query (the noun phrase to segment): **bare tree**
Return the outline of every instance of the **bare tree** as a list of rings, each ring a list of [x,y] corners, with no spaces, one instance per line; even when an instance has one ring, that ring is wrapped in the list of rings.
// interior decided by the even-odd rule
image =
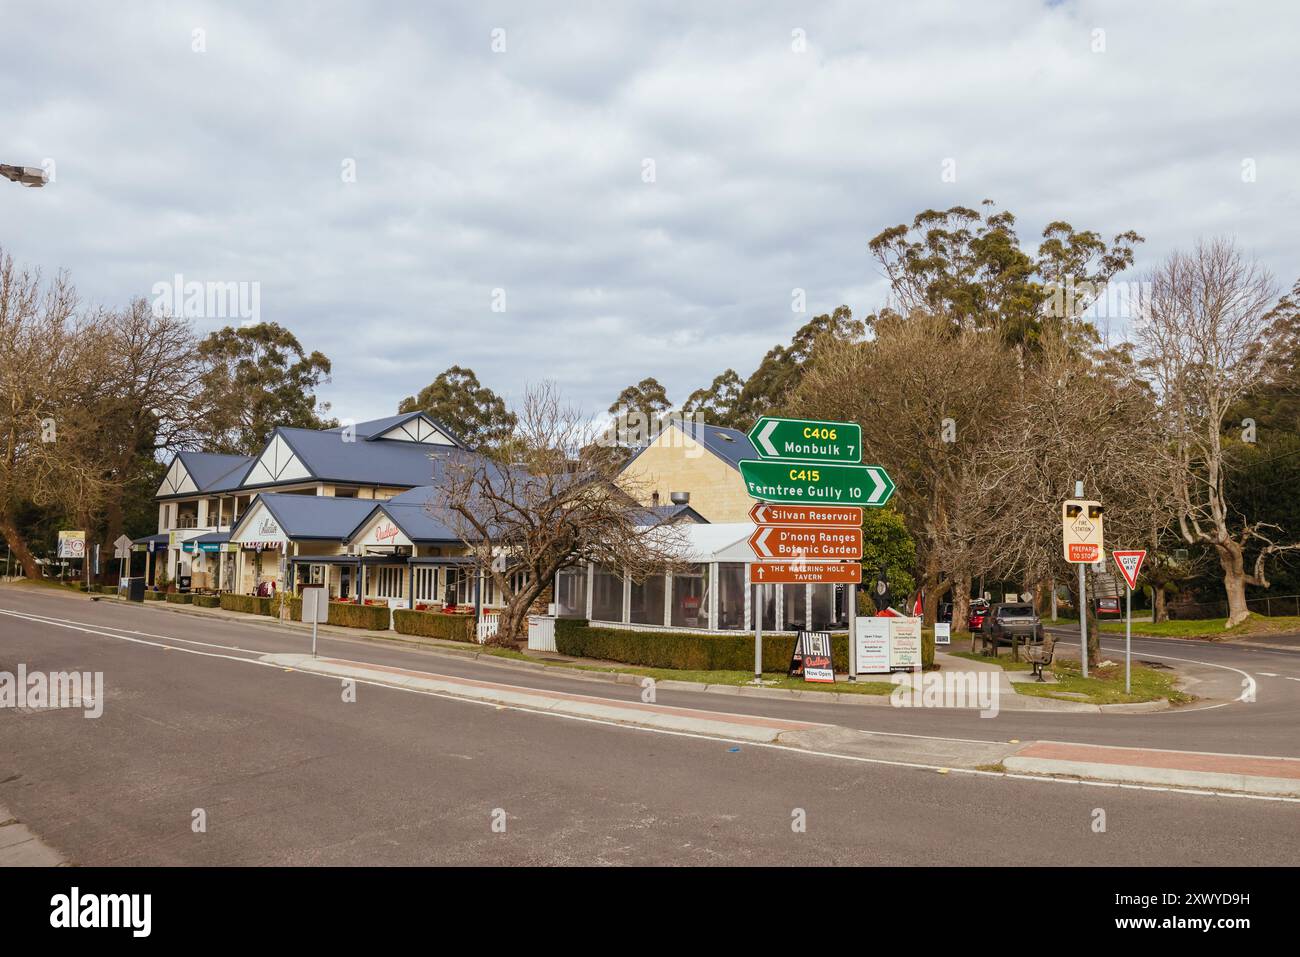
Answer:
[[[0,530],[28,577],[39,577],[39,568],[17,521],[21,509],[30,506],[55,511],[82,522],[94,515],[102,502],[106,486],[101,462],[92,454],[100,429],[93,407],[87,404],[88,394],[95,389],[100,373],[100,330],[93,321],[78,317],[76,292],[63,273],[44,284],[39,271],[17,270],[10,256],[0,253]]]
[[[1150,299],[1139,332],[1145,363],[1160,401],[1161,421],[1174,456],[1169,478],[1178,506],[1178,529],[1185,543],[1212,546],[1220,563],[1229,610],[1228,623],[1232,627],[1248,618],[1245,586],[1268,587],[1267,560],[1278,553],[1300,549],[1300,543],[1274,542],[1276,526],[1241,515],[1228,499],[1226,488],[1235,438],[1224,434],[1232,405],[1268,381],[1294,346],[1286,329],[1270,311],[1278,293],[1271,274],[1225,238],[1201,242],[1189,253],[1175,252],[1152,274]],[[1248,571],[1248,553],[1254,552],[1253,567]]]
[[[1101,350],[1086,327],[1076,327],[1070,334],[1045,337],[1037,360],[1015,385],[1007,415],[974,453],[977,474],[984,484],[977,497],[988,508],[981,525],[992,546],[992,572],[1032,583],[1065,582],[1075,593],[1076,608],[1086,608],[1086,596],[1077,595],[1077,569],[1064,561],[1061,533],[1061,504],[1073,495],[1075,480],[1083,480],[1087,496],[1104,502],[1107,546],[1132,547],[1146,543],[1151,525],[1173,521],[1169,498],[1152,492],[1169,468],[1155,416],[1154,400],[1126,350]],[[1089,660],[1098,660],[1097,629],[1090,630]]]
[[[618,566],[634,579],[676,567],[682,556],[681,534],[675,527],[649,525],[633,494],[613,484],[619,466],[594,440],[598,433],[595,423],[563,400],[552,383],[527,388],[513,439],[491,455],[464,456],[447,465],[437,498],[429,507],[453,528],[482,568],[488,569],[505,602],[495,643],[510,644],[526,633],[526,615],[549,596],[557,572],[568,564],[591,562]]]

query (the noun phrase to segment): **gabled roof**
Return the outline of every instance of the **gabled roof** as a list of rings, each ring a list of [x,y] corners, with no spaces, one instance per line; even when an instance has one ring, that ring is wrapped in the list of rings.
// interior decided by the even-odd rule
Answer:
[[[179,457],[202,492],[225,491],[236,488],[253,461],[254,456],[248,456],[198,452],[180,452]]]
[[[320,431],[279,426],[268,443],[267,450],[275,448],[277,438],[292,452],[304,474],[297,481],[330,481],[351,484],[410,487],[429,483],[435,469],[434,462],[439,458],[474,455],[458,446],[425,444],[406,441],[383,440],[371,441],[362,437],[359,430],[350,442],[340,430]],[[267,487],[277,483],[265,481],[254,482],[254,471],[261,473],[266,470],[250,469],[248,487]]]
[[[177,454],[169,464],[166,474],[157,493],[157,497],[163,498],[228,491],[237,488],[253,461],[253,457],[225,454],[184,451]]]
[[[673,419],[673,424],[712,453],[737,469],[740,460],[758,458],[758,453],[746,434],[738,430],[697,422],[693,420]]]
[[[426,504],[425,500],[400,502],[394,498],[377,504],[354,527],[347,537],[352,538],[378,514],[383,514],[397,526],[412,543],[440,542],[462,542],[456,531],[440,520]],[[428,492],[430,488],[411,490]]]
[[[357,439],[365,441],[383,440],[392,432],[404,426],[409,426],[416,420],[422,420],[457,447],[468,448],[463,441],[441,422],[424,412],[419,410],[357,423],[351,426],[340,426],[326,431],[340,434],[350,428]],[[412,431],[412,437],[419,433]]]
[[[345,540],[358,525],[362,518],[371,512],[375,504],[374,500],[285,493],[262,493],[257,495],[230,533],[230,538],[234,540],[254,512],[258,503],[262,504],[272,515],[289,539]]]
[[[738,471],[738,464],[741,460],[758,458],[758,453],[746,434],[738,430],[679,418],[670,418],[667,424],[680,430],[708,451]],[[638,450],[623,466],[624,470],[650,446],[645,446]]]

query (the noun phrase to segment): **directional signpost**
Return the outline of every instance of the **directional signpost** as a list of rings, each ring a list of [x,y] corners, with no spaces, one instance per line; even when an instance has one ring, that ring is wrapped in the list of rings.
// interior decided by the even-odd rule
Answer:
[[[751,565],[751,581],[754,585],[755,683],[761,683],[762,659],[761,597],[764,584],[840,584],[849,586],[849,628],[852,635],[863,548],[862,508],[884,506],[896,488],[883,467],[861,464],[861,429],[858,424],[762,417],[748,434],[760,458],[738,463],[750,496],[760,501],[749,512],[757,527],[748,542],[758,560]],[[854,680],[853,644],[850,640],[850,680]]]
[[[879,507],[885,505],[896,487],[883,468],[874,465],[812,464],[801,462],[754,460],[741,460],[738,466],[751,496],[768,502],[849,505]]]
[[[1132,593],[1136,585],[1139,573],[1146,554],[1146,550],[1131,550],[1121,551],[1117,550],[1112,552],[1112,556],[1127,584],[1126,609],[1126,653],[1125,658],[1126,694],[1131,694],[1131,609]]]
[[[796,460],[801,462],[856,463],[861,462],[861,427],[852,423],[821,422],[762,417],[748,435],[762,459]]]

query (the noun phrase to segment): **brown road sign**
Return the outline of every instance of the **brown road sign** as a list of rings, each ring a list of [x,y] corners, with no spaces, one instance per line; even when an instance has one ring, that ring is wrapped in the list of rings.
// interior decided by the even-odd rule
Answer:
[[[760,559],[861,560],[863,541],[861,528],[805,526],[776,526],[762,525],[749,537],[749,543],[755,555]]]
[[[791,504],[758,503],[751,508],[750,516],[755,524],[775,526],[844,526],[860,528],[863,520],[863,508],[859,506],[831,506]]]
[[[752,581],[756,584],[859,584],[861,580],[861,566],[858,562],[792,561],[756,561],[751,566]]]

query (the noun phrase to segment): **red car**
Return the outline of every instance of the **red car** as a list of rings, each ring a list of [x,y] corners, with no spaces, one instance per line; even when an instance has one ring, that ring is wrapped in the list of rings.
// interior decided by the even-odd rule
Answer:
[[[968,629],[972,632],[977,632],[981,630],[985,618],[988,614],[990,606],[989,600],[981,599],[976,599],[971,602],[970,610],[968,616]]]

